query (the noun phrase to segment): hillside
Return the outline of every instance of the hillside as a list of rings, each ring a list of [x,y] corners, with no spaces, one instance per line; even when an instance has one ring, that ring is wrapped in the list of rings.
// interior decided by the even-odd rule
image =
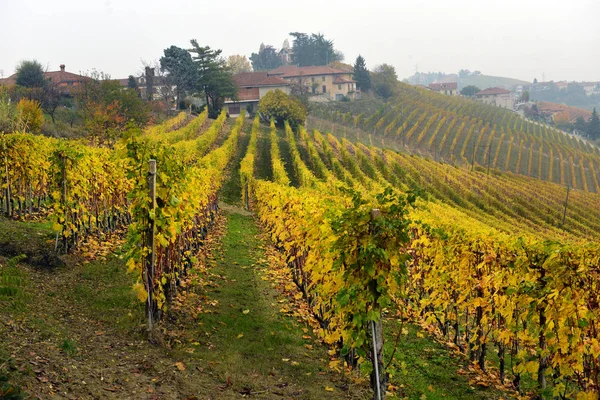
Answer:
[[[444,96],[405,84],[399,84],[397,97],[386,104],[373,99],[367,99],[351,103],[339,103],[314,106],[313,118],[308,122],[311,128],[330,130],[333,122],[334,130],[367,143],[381,144],[388,148],[424,155],[457,166],[470,168],[472,164],[528,176],[561,184],[583,191],[598,192],[600,188],[598,177],[600,165],[600,149],[551,127],[524,120],[516,113],[463,98]]]
[[[457,74],[431,73],[420,73],[418,72],[403,81],[412,84],[421,84],[426,86],[431,83],[438,82],[457,82],[459,90],[469,85],[474,85],[483,90],[490,87],[502,87],[511,90],[520,85],[528,85],[532,82],[528,82],[512,78],[503,77],[488,75],[484,75],[479,73],[461,77]]]
[[[338,347],[325,340],[315,316],[278,243],[252,213],[240,207],[244,191],[240,176],[250,164],[252,181],[274,176],[270,129],[220,117],[212,122],[205,113],[193,118],[183,114],[117,144],[114,150],[91,147],[77,141],[62,141],[32,135],[14,134],[2,136],[2,155],[9,163],[0,175],[2,182],[17,182],[27,176],[28,186],[12,185],[11,201],[3,190],[0,203],[11,218],[0,218],[0,304],[6,317],[0,327],[0,398],[132,398],[138,399],[161,398],[234,399],[250,396],[263,399],[289,398],[306,399],[363,399],[372,398],[365,373],[348,374],[341,366]],[[463,355],[431,336],[417,321],[386,320],[388,340],[397,332],[402,335],[392,368],[403,378],[390,381],[390,398],[418,398],[494,399],[510,397],[513,392],[496,380],[479,374]],[[137,210],[147,201],[147,166],[150,155],[158,159],[157,200],[154,216],[159,273],[153,293],[168,293],[168,305],[157,303],[164,316],[150,333],[144,303],[149,295],[140,281],[143,272],[131,268],[137,249],[142,249],[139,226],[147,221]],[[289,161],[295,144],[279,131],[282,157]],[[47,195],[61,189],[67,176],[65,197]],[[185,254],[174,266],[168,263],[179,257],[182,243]],[[290,173],[290,180],[297,185],[301,178]],[[247,163],[254,148],[257,162]],[[12,257],[27,252],[28,258]],[[252,189],[250,203],[256,202]],[[43,261],[58,258],[54,264]]]
[[[503,77],[487,75],[472,75],[458,79],[458,86],[459,90],[466,86],[473,85],[478,87],[483,90],[490,87],[502,87],[506,89],[511,90],[520,85],[528,85],[532,82],[523,81],[518,79]]]
[[[367,399],[380,390],[390,398],[494,399],[554,395],[566,398],[593,398],[599,392],[600,367],[589,361],[598,358],[598,260],[600,256],[600,195],[583,190],[568,190],[552,182],[485,167],[485,157],[469,169],[389,148],[398,145],[398,129],[407,142],[443,150],[447,141],[466,147],[462,131],[488,148],[499,132],[497,149],[503,149],[502,133],[566,154],[594,162],[596,150],[497,108],[434,94],[402,85],[398,102],[383,107],[374,101],[335,104],[349,111],[322,109],[319,113],[340,123],[313,118],[312,123],[326,124],[321,131],[262,125],[257,117],[251,125],[244,118],[208,120],[206,112],[192,119],[184,114],[143,132],[131,131],[111,149],[25,134],[4,135],[1,148],[6,167],[0,174],[0,180],[11,185],[1,200],[9,218],[1,221],[0,242],[10,241],[10,257],[33,245],[53,254],[58,248],[66,265],[57,269],[37,270],[19,258],[0,258],[0,305],[9,310],[9,322],[0,325],[0,378],[17,384],[36,397],[58,395],[121,398],[232,398]],[[519,149],[518,161],[529,157],[528,168],[534,169],[532,145],[526,158]],[[540,156],[537,170],[545,171]]]

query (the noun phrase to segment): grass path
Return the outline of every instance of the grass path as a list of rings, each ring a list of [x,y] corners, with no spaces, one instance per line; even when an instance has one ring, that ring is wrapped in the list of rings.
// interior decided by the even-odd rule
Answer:
[[[262,279],[261,272],[267,265],[259,262],[264,256],[263,246],[255,222],[252,217],[230,206],[224,213],[224,230],[222,239],[212,251],[214,257],[209,268],[215,278],[206,294],[216,305],[210,313],[204,313],[199,317],[197,333],[201,347],[208,349],[202,356],[209,363],[212,372],[222,380],[224,389],[219,398],[235,398],[241,394],[251,394],[257,398],[334,399],[349,397],[342,391],[346,388],[340,381],[340,376],[329,372],[324,361],[327,356],[325,347],[314,346],[314,340],[307,336],[308,330],[291,318],[280,313],[276,298],[277,294],[271,287],[268,281]]]

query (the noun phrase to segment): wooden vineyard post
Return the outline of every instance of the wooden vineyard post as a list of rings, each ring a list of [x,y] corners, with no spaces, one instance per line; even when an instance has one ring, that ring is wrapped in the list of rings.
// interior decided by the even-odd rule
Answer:
[[[374,378],[375,389],[374,398],[376,400],[383,400],[385,397],[387,382],[383,357],[383,331],[381,314],[381,310],[379,313],[379,322],[371,321],[371,330],[373,351],[372,360],[375,375]],[[372,209],[371,212],[372,221],[373,221],[381,217],[381,213],[379,209]]]
[[[30,183],[28,188],[29,194],[29,215],[32,215],[33,211],[33,192],[31,183]]]
[[[148,330],[150,333],[153,329],[155,309],[154,304],[155,302],[153,297],[154,277],[156,257],[155,250],[155,239],[154,235],[155,225],[154,215],[148,220],[148,230],[146,236],[146,247],[150,250],[146,257],[145,264],[147,284],[148,301],[147,305],[148,319]],[[156,207],[156,174],[157,170],[156,165],[156,160],[152,159],[149,162],[149,169],[148,178],[149,194],[151,205],[150,210],[153,215]]]
[[[9,178],[8,161],[7,157],[5,154],[4,161],[5,165],[6,187],[6,194],[5,198],[6,204],[6,216],[10,218],[11,216],[11,201],[10,182]]]
[[[69,219],[69,214],[68,210],[71,208],[67,206],[67,187],[66,164],[66,156],[63,154],[60,159],[61,159],[61,204],[64,210],[63,235],[62,239],[65,253],[69,252],[68,251],[68,239],[65,233],[65,229],[68,225]]]
[[[245,205],[245,209],[248,210],[249,210],[249,185],[247,179],[244,185],[244,191]]]

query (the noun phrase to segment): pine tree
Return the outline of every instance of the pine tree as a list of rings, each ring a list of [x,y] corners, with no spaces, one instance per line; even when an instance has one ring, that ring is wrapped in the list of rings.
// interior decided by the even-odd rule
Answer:
[[[365,91],[370,90],[371,86],[371,81],[369,72],[366,67],[366,63],[364,58],[360,54],[356,60],[354,67],[354,78],[357,82],[357,86],[360,90]]]
[[[583,116],[578,116],[576,119],[574,126],[575,132],[576,130],[579,135],[585,135],[587,128],[585,120]]]
[[[138,87],[137,81],[133,75],[129,75],[128,80],[128,88],[133,89],[137,89]]]
[[[600,120],[597,112],[595,107],[593,111],[592,115],[588,123],[587,130],[587,134],[589,138],[594,139],[599,139],[600,137]]]
[[[196,88],[205,94],[205,98],[209,113],[209,117],[214,118],[218,116],[226,97],[233,98],[237,95],[237,88],[232,79],[232,74],[226,62],[221,56],[222,50],[215,50],[210,48],[210,46],[201,47],[195,39],[191,39],[192,49],[188,50],[192,54],[192,58],[197,70],[197,75]]]

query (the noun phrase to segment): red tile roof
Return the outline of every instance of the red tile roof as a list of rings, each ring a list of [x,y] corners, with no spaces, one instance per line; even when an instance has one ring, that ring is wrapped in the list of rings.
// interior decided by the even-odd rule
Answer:
[[[268,72],[268,74],[272,76],[275,75],[285,78],[304,76],[327,75],[339,75],[337,74],[346,75],[351,74],[351,72],[346,71],[326,66],[309,66],[305,67],[287,66],[282,66]]]
[[[245,73],[240,73],[233,76],[233,80],[237,86],[242,87],[248,87],[271,86],[288,86],[290,83],[276,76],[269,76],[267,72],[247,72]]]
[[[44,73],[44,77],[50,80],[56,84],[72,82],[80,82],[91,79],[91,78],[61,70],[57,71],[49,71]],[[14,74],[4,79],[0,79],[0,85],[4,85],[9,86],[16,84],[16,74]]]
[[[44,77],[51,80],[55,83],[70,82],[79,82],[92,79],[87,77],[80,75],[64,71],[52,71],[44,73]]]
[[[491,95],[508,94],[512,92],[503,88],[497,87],[493,87],[495,88],[489,88],[476,93],[476,96],[485,95]]]
[[[336,76],[334,80],[333,79],[333,84],[339,84],[352,83],[356,83],[356,81],[354,80],[347,79],[340,76]]]
[[[299,68],[297,67],[292,65],[289,65],[285,66],[281,66],[275,69],[268,71],[268,75],[275,75],[280,76],[290,72],[295,71]]]
[[[444,90],[457,90],[457,83],[455,82],[448,82],[446,83],[431,83],[429,86],[431,90],[439,91]]]
[[[580,116],[584,118],[586,121],[591,117],[592,113],[588,110],[572,107],[562,104],[541,101],[537,102],[537,106],[540,112],[543,113],[552,114],[552,115],[566,111],[569,115],[569,121],[573,122]]]

